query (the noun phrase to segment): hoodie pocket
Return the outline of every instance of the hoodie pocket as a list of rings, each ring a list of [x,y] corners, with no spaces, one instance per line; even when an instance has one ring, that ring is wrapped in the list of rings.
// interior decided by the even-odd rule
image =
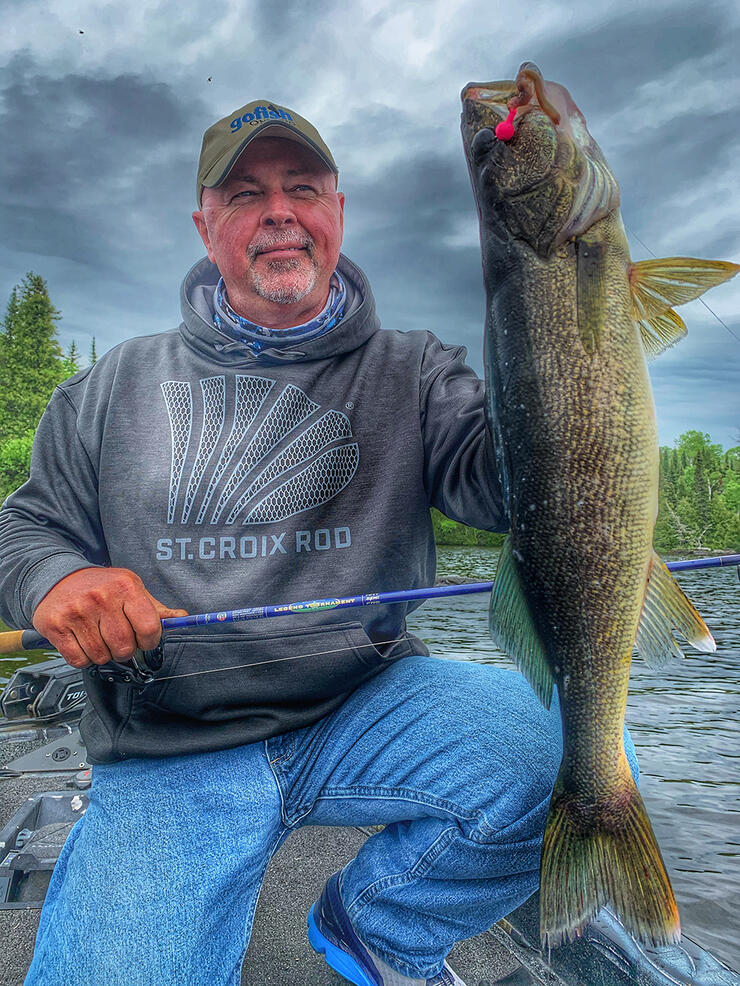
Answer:
[[[336,708],[357,686],[371,677],[387,663],[358,622],[258,635],[244,632],[193,632],[189,634],[168,634],[165,639],[163,664],[154,681],[137,697],[136,704],[146,706],[160,718],[186,720],[204,723],[224,723],[249,717],[254,722],[261,720],[271,733],[279,723],[282,730],[314,721]]]

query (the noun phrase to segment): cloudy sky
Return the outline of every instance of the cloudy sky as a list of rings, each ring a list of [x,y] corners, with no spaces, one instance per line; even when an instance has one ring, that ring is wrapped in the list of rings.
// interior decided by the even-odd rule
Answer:
[[[60,335],[65,349],[74,338],[85,362],[94,335],[99,355],[128,337],[165,330],[179,322],[178,288],[182,277],[203,252],[191,219],[196,165],[203,129],[250,99],[265,98],[295,109],[317,125],[340,167],[340,187],[347,196],[344,251],[368,273],[385,327],[431,329],[444,340],[468,346],[470,364],[482,373],[483,291],[476,215],[459,134],[460,91],[466,82],[512,78],[522,60],[535,60],[546,77],[568,86],[622,186],[622,210],[634,257],[686,255],[740,261],[738,26],[740,9],[735,2],[605,2],[597,0],[516,3],[499,0],[321,0],[317,2],[282,0],[140,0],[136,5],[90,0],[0,0],[4,28],[0,36],[0,307],[27,270],[46,278],[53,301],[62,312]],[[681,309],[690,336],[650,365],[662,444],[671,444],[682,431],[696,427],[727,447],[740,444],[740,277],[705,296],[725,327],[697,300]]]

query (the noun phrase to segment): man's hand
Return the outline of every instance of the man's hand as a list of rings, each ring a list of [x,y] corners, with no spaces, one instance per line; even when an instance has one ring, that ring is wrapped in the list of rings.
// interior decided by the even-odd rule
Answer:
[[[186,610],[167,608],[147,591],[138,575],[128,569],[92,567],[75,571],[58,582],[39,603],[33,615],[33,626],[49,640],[69,664],[78,668],[104,664],[112,660],[125,661],[132,657],[137,649],[152,650],[161,639],[161,618],[189,615]]]

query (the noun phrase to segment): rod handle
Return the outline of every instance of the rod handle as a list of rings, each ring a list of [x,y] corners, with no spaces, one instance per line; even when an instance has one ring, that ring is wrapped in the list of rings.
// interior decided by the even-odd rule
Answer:
[[[23,650],[29,650],[43,648],[49,648],[53,646],[50,642],[35,630],[31,629],[17,630],[0,633],[0,654],[4,654],[16,652]]]

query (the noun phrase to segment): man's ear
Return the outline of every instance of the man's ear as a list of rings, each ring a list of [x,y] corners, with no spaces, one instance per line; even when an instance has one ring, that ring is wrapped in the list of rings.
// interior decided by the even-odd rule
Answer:
[[[195,211],[192,215],[193,220],[200,236],[207,250],[208,256],[212,263],[216,262],[211,246],[210,240],[204,216],[202,211]]]
[[[343,234],[344,213],[345,197],[344,192],[337,192],[337,197],[339,201],[340,207],[340,228]]]

